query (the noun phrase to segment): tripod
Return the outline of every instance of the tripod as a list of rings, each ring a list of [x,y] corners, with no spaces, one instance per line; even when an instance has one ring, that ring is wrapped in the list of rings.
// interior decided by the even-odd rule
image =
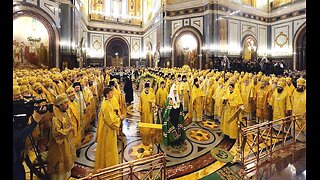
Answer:
[[[23,99],[15,100],[13,102],[13,127],[14,131],[18,131],[21,130],[25,133],[29,133],[28,134],[31,144],[36,156],[37,163],[32,163],[28,154],[24,158],[25,161],[30,170],[31,180],[32,180],[33,174],[33,173],[38,177],[43,180],[49,180],[49,177],[45,168],[44,162],[42,159],[37,146],[31,132],[28,132],[31,130],[29,129],[22,130],[28,125],[28,121],[30,117],[32,117],[33,112],[36,111],[41,114],[45,113],[45,112],[49,111],[49,103],[44,106],[35,106],[35,104],[39,104],[47,100],[43,99],[36,99],[33,97],[23,97],[26,98],[33,98],[30,100]],[[22,138],[26,138],[26,134],[21,137]],[[23,155],[21,158],[23,159]]]
[[[45,164],[39,152],[37,145],[36,145],[33,137],[31,133],[29,136],[29,138],[36,156],[37,163],[32,163],[28,154],[27,156],[26,154],[25,161],[30,170],[30,174],[31,178],[30,179],[32,180],[33,178],[33,174],[34,174],[42,180],[49,180],[49,176],[46,169],[44,164]],[[43,169],[43,174],[42,172]]]

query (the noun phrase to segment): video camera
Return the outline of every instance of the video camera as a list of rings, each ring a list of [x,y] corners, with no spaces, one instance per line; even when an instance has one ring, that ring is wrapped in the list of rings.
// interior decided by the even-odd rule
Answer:
[[[42,105],[40,106],[39,104],[46,101],[46,99],[35,99],[35,97],[31,96],[25,96],[26,99],[22,99],[13,101],[13,125],[15,129],[19,129],[23,128],[27,125],[29,117],[33,114],[33,111],[35,111],[39,113],[39,114],[43,114],[49,111],[49,112],[53,112],[53,104],[48,104]],[[44,105],[46,108],[46,110],[41,110],[39,109],[43,109]]]

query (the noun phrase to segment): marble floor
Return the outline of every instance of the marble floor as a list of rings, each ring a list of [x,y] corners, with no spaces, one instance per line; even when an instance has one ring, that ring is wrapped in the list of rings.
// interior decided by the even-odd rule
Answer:
[[[184,146],[177,148],[170,146],[166,147],[161,144],[154,144],[152,148],[145,146],[141,143],[141,139],[138,124],[140,121],[140,116],[137,111],[137,107],[140,96],[139,91],[134,91],[134,100],[132,104],[128,106],[127,110],[128,114],[127,118],[123,122],[123,127],[122,129],[123,135],[118,137],[119,162],[123,163],[162,152],[166,154],[167,168],[167,179],[174,179],[184,180],[197,179],[242,179],[239,175],[239,171],[241,167],[238,163],[225,162],[221,160],[217,160],[213,154],[213,149],[221,149],[230,153],[230,157],[235,156],[236,152],[236,145],[235,140],[230,139],[222,134],[217,120],[204,116],[202,122],[195,123],[190,121],[190,119],[186,119],[186,133],[187,137]],[[86,176],[93,170],[95,159],[95,151],[96,145],[95,138],[97,126],[97,122],[93,122],[90,130],[87,132],[82,145],[79,149],[79,153],[75,162],[75,166],[72,170],[72,174],[70,179],[75,179]],[[279,167],[280,162],[269,165],[269,169],[260,174],[261,179],[291,179],[293,180],[305,178],[305,160],[291,161],[285,165],[282,165],[281,171]],[[291,163],[295,165],[297,173],[293,175],[293,166],[284,167]],[[26,167],[27,175],[29,169]],[[268,171],[274,173],[265,173]],[[304,166],[304,171],[302,170]]]
[[[124,135],[118,137],[118,142],[119,158],[120,162],[126,162],[143,157],[162,152],[166,154],[168,178],[182,178],[187,175],[200,173],[198,171],[205,169],[212,169],[212,165],[216,168],[225,164],[226,163],[214,164],[218,161],[211,155],[211,150],[215,147],[219,147],[228,151],[233,147],[235,140],[230,139],[222,134],[219,127],[219,122],[204,116],[202,122],[196,123],[188,121],[186,128],[186,133],[187,137],[184,146],[178,149],[170,146],[166,147],[161,144],[154,144],[151,151],[149,147],[142,146],[138,125],[140,121],[140,116],[137,111],[137,107],[139,98],[139,92],[134,92],[134,101],[128,108],[128,117],[123,122],[123,126],[122,131]],[[85,176],[87,174],[93,171],[95,156],[95,152],[96,144],[95,139],[97,123],[94,123],[90,131],[87,133],[85,138],[87,142],[80,147],[80,153],[76,161],[76,165],[72,172],[72,176],[76,178]],[[208,171],[197,178],[200,178],[213,171]],[[142,152],[141,149],[145,149]]]
[[[283,179],[292,180],[305,180],[306,178],[306,148],[305,144],[301,143],[295,143],[297,144],[293,144],[286,147],[282,150],[278,152],[274,158],[274,161],[271,162],[261,167],[261,171],[260,169],[259,172],[255,174],[256,177],[260,177],[262,179],[279,180]]]

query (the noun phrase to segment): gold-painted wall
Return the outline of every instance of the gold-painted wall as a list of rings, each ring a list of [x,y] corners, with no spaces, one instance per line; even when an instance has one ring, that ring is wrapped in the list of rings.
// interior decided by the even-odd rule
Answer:
[[[256,0],[242,0],[242,3],[255,7],[256,7]]]
[[[199,1],[197,0],[167,0],[167,2],[165,3],[170,4],[176,4],[186,2],[195,1]]]
[[[104,19],[104,16],[102,14],[94,13],[97,12],[103,12],[103,1],[101,0],[91,0],[89,3],[89,9],[90,17],[91,19],[102,20]]]
[[[131,16],[141,16],[141,0],[128,0],[128,14]]]
[[[88,7],[89,1],[90,0],[80,0],[81,4],[80,9],[81,13],[85,15],[86,16],[88,16],[88,9],[89,5]]]
[[[220,39],[220,48],[222,49],[226,49],[227,47],[227,19],[223,19],[225,18],[221,19],[220,19],[219,23]]]
[[[294,1],[292,0],[273,0],[273,8],[287,4],[291,3]]]

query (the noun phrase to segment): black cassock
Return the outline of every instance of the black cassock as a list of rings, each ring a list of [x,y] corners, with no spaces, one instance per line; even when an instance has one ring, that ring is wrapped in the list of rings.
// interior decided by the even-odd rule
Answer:
[[[133,100],[133,89],[132,82],[130,77],[126,77],[125,80],[124,88],[126,103],[131,103]]]

